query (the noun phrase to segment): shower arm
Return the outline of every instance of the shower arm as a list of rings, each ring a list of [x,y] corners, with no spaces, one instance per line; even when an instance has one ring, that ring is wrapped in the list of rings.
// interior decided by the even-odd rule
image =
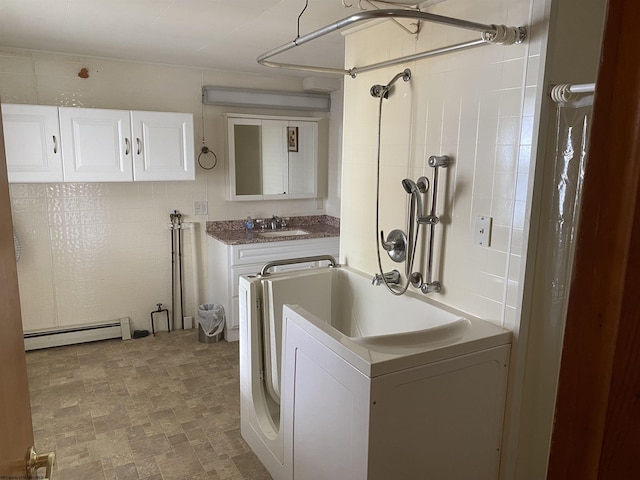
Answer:
[[[522,43],[527,38],[527,28],[523,26],[517,27],[510,27],[502,25],[489,25],[425,12],[399,9],[385,9],[357,13],[307,34],[296,38],[292,41],[271,50],[257,57],[257,62],[263,66],[341,75],[349,75],[354,78],[359,73],[432,56],[491,43],[496,44],[509,45]],[[349,70],[325,67],[285,63],[269,61],[270,58],[328,34],[359,22],[375,19],[393,19],[395,18],[407,18],[465,29],[481,33],[481,38],[475,40],[423,52],[361,67],[354,67]]]

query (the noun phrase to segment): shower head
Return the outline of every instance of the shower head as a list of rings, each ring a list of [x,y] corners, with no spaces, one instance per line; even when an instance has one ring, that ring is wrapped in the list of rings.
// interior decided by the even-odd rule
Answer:
[[[395,75],[387,85],[374,85],[371,87],[370,92],[373,97],[380,98],[382,97],[387,98],[390,90],[393,85],[398,79],[402,78],[407,83],[411,78],[411,70],[408,68]]]
[[[407,194],[418,193],[418,188],[415,182],[407,178],[404,178],[401,183]]]
[[[388,95],[388,91],[385,86],[377,84],[371,87],[370,92],[371,96],[378,98],[382,97],[384,95],[386,99]]]

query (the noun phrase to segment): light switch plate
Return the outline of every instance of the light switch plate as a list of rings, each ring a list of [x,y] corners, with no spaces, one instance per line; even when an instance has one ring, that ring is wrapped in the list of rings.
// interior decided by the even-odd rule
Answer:
[[[474,231],[474,244],[485,247],[489,247],[491,243],[491,239],[492,217],[486,216],[477,216],[476,219]]]
[[[207,201],[195,201],[194,204],[194,215],[207,215],[208,211],[208,205]]]

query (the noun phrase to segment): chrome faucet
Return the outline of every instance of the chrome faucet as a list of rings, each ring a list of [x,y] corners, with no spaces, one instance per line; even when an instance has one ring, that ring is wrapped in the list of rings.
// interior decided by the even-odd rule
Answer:
[[[278,225],[282,226],[282,219],[279,217],[275,215],[273,215],[271,221],[271,228],[272,230],[276,230],[278,227]]]
[[[384,283],[391,284],[399,284],[400,282],[401,276],[399,271],[395,269],[391,271],[384,273],[384,279],[382,274],[375,274],[372,280],[372,285],[378,286]]]

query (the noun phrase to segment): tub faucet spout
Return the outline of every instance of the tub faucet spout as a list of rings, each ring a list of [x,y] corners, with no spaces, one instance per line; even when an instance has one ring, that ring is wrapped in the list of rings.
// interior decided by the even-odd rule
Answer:
[[[388,284],[399,284],[401,277],[400,272],[395,269],[389,272],[385,272],[383,275],[379,274],[375,274],[372,280],[372,285],[378,286],[386,282]]]

